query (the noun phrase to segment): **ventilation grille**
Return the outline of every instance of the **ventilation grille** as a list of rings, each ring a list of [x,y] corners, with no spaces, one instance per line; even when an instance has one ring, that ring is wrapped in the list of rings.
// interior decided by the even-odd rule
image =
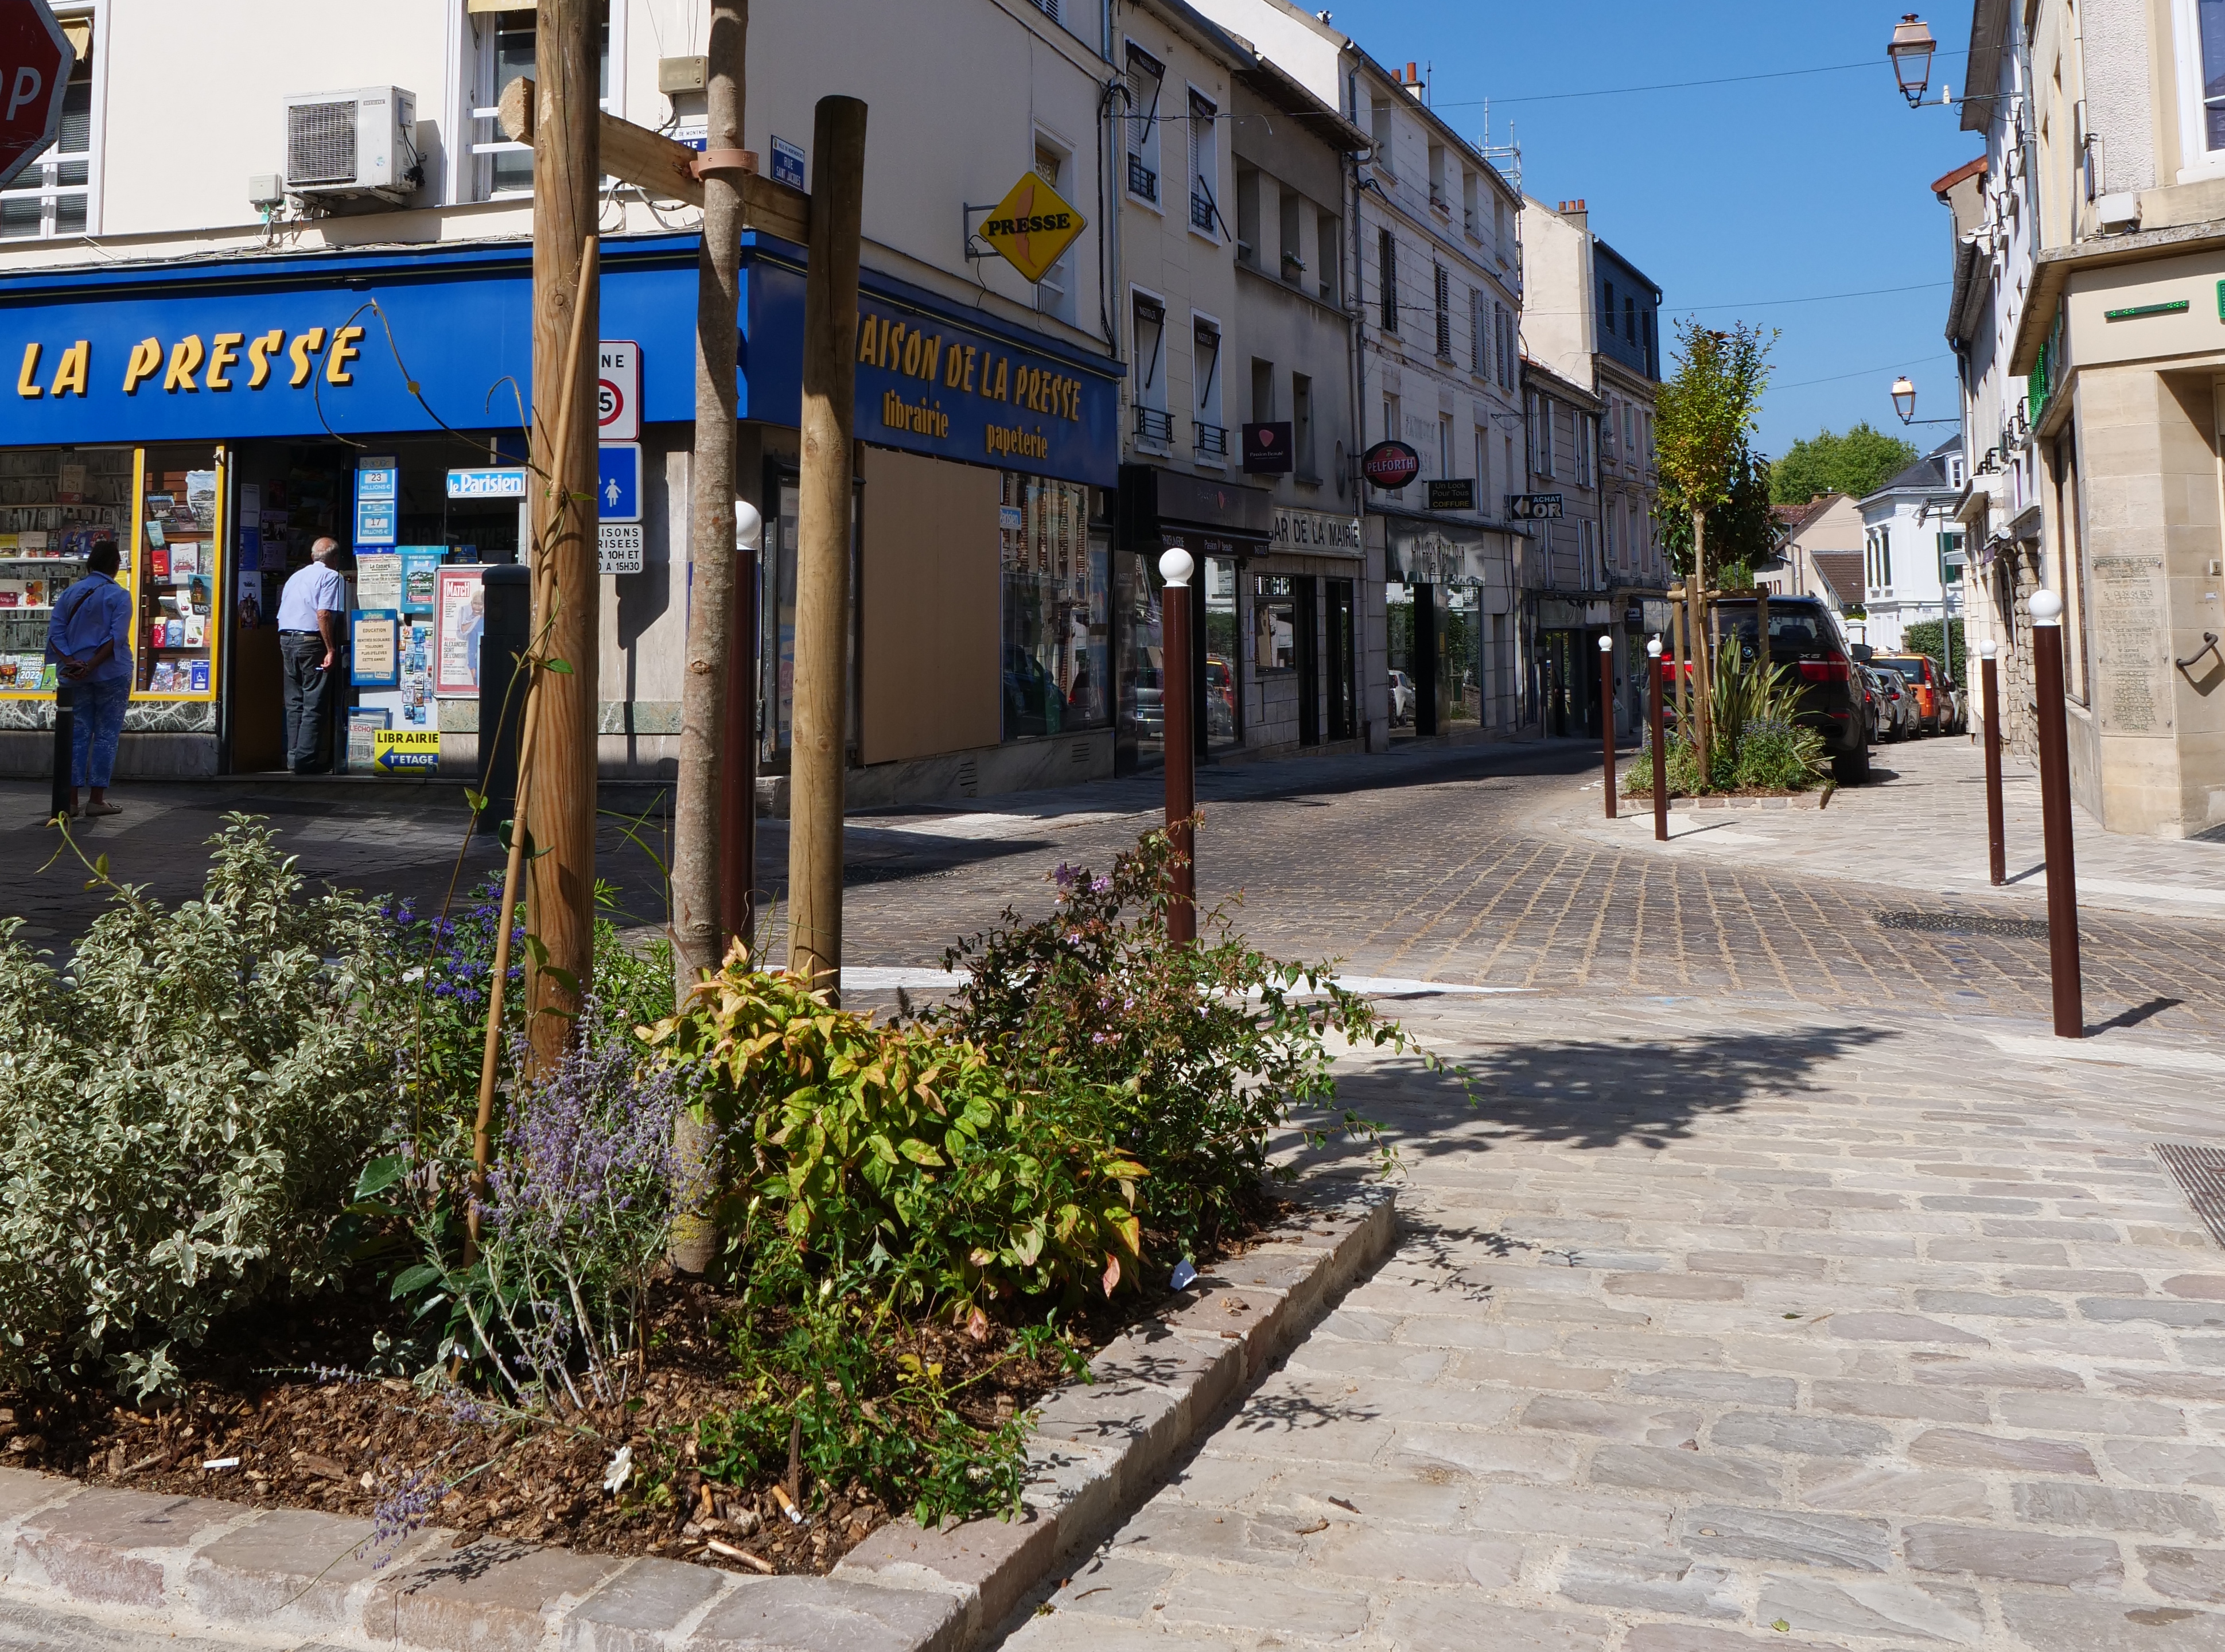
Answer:
[[[292,105],[288,109],[288,185],[352,183],[358,177],[358,103],[352,100]]]
[[[2225,1247],[2225,1150],[2173,1143],[2153,1143],[2151,1148],[2179,1185],[2192,1208],[2220,1245]]]
[[[967,758],[961,760],[958,766],[956,777],[957,789],[962,796],[975,796],[978,791],[978,766],[976,759]]]

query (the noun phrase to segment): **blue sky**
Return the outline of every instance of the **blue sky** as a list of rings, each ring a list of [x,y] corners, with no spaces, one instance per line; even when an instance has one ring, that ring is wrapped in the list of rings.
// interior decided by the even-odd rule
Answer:
[[[1510,118],[1522,147],[1525,193],[1547,202],[1583,197],[1593,228],[1664,289],[1664,315],[1696,313],[1710,326],[1740,319],[1782,329],[1760,421],[1760,447],[1772,454],[1822,428],[1842,429],[1860,420],[1898,429],[1888,391],[1896,372],[1905,370],[1918,387],[1918,418],[1956,415],[1954,365],[1943,338],[1950,245],[1945,212],[1927,185],[1981,151],[1978,134],[1962,132],[1956,109],[1909,110],[1897,91],[1883,47],[1908,5],[1856,0],[1686,0],[1672,7],[1628,0],[1563,0],[1546,5],[1476,4],[1474,0],[1329,0],[1335,23],[1385,65],[1433,61],[1432,105],[1466,137],[1480,138],[1488,97],[1493,140],[1505,143]],[[1941,44],[1931,81],[1962,92],[1970,0],[1921,11]],[[1830,67],[1860,65],[1832,72],[1611,96],[1545,98],[1537,96]],[[1904,431],[1923,450],[1954,433],[1949,424]],[[1820,302],[1762,303],[1849,293],[1871,295]]]

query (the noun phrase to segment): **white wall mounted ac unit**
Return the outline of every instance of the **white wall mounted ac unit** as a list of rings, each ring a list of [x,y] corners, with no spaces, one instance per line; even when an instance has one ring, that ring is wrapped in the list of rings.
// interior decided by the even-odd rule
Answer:
[[[422,184],[423,168],[415,146],[415,95],[396,86],[377,86],[288,96],[285,98],[287,193],[314,200],[377,200],[400,203]]]

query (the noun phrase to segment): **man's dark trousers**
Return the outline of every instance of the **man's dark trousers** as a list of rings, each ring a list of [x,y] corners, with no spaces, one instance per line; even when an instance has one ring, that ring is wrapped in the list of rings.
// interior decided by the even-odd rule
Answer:
[[[331,709],[333,671],[320,668],[327,651],[321,634],[281,632],[288,767],[295,773],[326,772],[332,768]]]

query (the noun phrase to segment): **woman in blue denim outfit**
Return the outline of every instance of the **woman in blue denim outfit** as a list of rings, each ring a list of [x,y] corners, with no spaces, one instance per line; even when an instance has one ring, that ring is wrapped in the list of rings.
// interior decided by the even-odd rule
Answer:
[[[106,798],[134,673],[130,625],[132,600],[115,578],[121,559],[114,540],[101,540],[90,549],[87,575],[73,584],[55,603],[49,626],[48,647],[60,660],[59,675],[73,685],[73,739],[69,814],[98,816],[119,815],[121,808]],[[89,801],[80,807],[78,790],[89,786]]]

